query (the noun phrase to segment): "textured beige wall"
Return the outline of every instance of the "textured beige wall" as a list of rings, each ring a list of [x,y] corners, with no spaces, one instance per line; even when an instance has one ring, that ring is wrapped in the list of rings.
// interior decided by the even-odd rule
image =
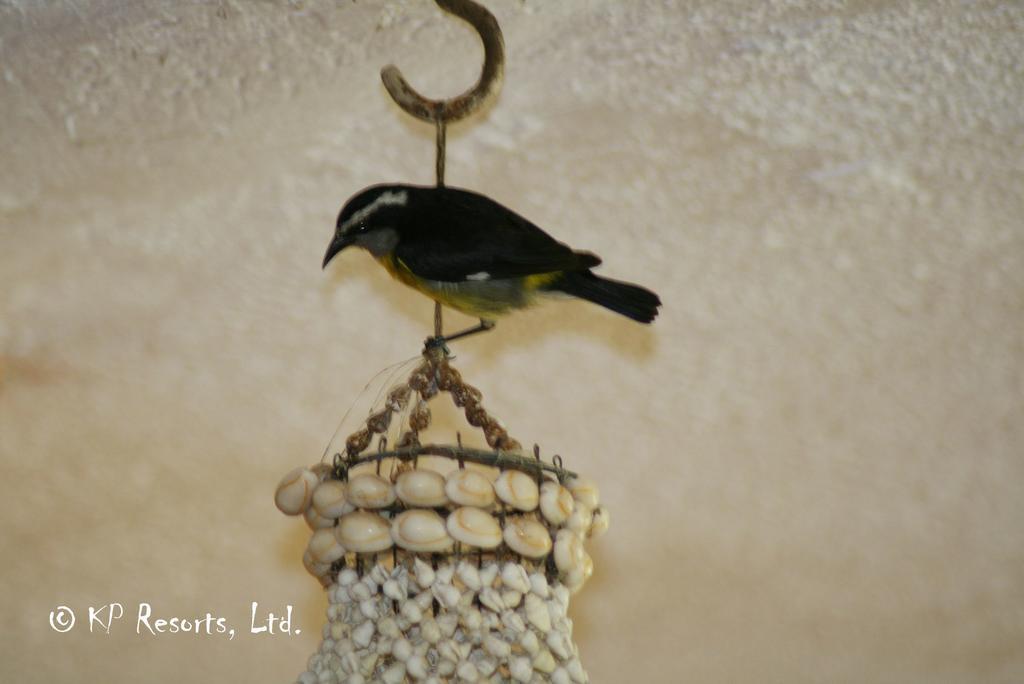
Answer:
[[[599,479],[614,519],[610,533],[594,546],[597,574],[573,605],[582,654],[595,682],[1024,682],[1024,6],[996,1],[491,1],[508,47],[507,87],[494,109],[450,134],[449,182],[490,193],[572,244],[604,255],[603,273],[651,285],[665,300],[662,316],[649,330],[582,303],[553,303],[501,323],[498,332],[458,345],[458,365],[514,433]],[[379,86],[378,68],[393,60],[426,93],[457,93],[475,79],[481,54],[471,31],[423,1],[11,2],[0,4],[0,509],[2,520],[0,680],[35,682],[291,681],[314,648],[325,600],[299,563],[305,528],[274,510],[271,491],[284,470],[318,460],[341,415],[376,370],[413,355],[430,324],[431,307],[358,254],[347,254],[325,274],[318,268],[338,207],[353,191],[377,181],[432,181],[432,132],[400,115]],[[223,615],[242,632],[252,600],[271,610],[293,603],[300,636],[139,636],[128,618],[106,635],[86,632],[84,610],[111,601],[152,603],[160,616]],[[79,626],[64,636],[50,630],[47,614],[60,603],[79,610]]]

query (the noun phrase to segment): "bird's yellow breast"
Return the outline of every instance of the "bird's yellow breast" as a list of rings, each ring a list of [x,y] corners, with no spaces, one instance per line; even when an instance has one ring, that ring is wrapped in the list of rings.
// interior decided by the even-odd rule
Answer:
[[[481,319],[491,320],[512,310],[528,306],[534,299],[537,292],[558,277],[558,273],[539,274],[510,279],[452,282],[429,280],[416,276],[400,259],[389,253],[378,260],[392,277],[406,285],[453,309]]]
[[[379,262],[392,277],[401,282],[422,292],[430,293],[420,284],[426,282],[419,278],[408,269],[403,262],[392,253],[384,256],[378,259]]]

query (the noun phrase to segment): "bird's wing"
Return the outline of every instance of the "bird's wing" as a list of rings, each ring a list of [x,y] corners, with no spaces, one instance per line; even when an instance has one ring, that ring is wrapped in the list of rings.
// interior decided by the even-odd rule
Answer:
[[[576,252],[511,210],[482,195],[452,188],[433,189],[409,219],[409,223],[401,233],[401,239],[394,253],[414,274],[427,279],[450,282],[469,280],[494,280],[567,270],[576,271],[591,268],[601,263],[599,257],[586,252]]]

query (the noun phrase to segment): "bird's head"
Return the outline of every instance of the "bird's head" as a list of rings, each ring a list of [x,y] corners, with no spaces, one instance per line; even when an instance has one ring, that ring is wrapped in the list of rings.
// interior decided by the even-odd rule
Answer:
[[[386,185],[367,188],[348,200],[339,214],[334,235],[324,257],[323,268],[327,265],[335,255],[350,245],[355,245],[368,250],[376,257],[381,257],[391,252],[398,240],[397,226],[403,213],[407,211],[407,205],[410,198],[410,190],[407,186]]]

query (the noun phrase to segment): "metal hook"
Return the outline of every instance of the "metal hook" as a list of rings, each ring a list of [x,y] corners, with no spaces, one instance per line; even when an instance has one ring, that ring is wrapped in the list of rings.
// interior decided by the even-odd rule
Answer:
[[[472,88],[460,95],[446,100],[433,100],[425,97],[410,86],[396,66],[388,65],[382,69],[381,76],[385,87],[393,99],[404,111],[421,120],[434,123],[437,131],[437,186],[444,186],[445,146],[445,128],[447,123],[458,121],[478,110],[487,99],[499,91],[502,83],[504,70],[504,45],[502,33],[495,17],[484,7],[471,0],[434,0],[440,8],[470,23],[481,37],[485,54],[481,76]]]

